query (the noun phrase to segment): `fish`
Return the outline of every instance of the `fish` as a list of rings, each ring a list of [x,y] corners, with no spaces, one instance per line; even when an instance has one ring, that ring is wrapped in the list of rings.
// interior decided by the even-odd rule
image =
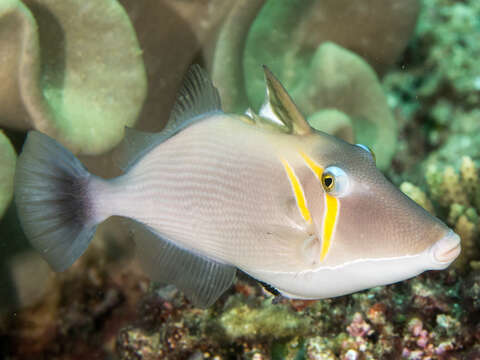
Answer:
[[[196,307],[209,307],[233,284],[237,271],[244,272],[283,297],[298,299],[318,299],[335,297],[411,278],[425,271],[446,269],[461,252],[460,238],[447,226],[397,189],[376,167],[374,152],[364,145],[352,144],[312,128],[278,79],[265,67],[266,94],[264,103],[257,114],[249,108],[244,114],[230,114],[222,111],[219,93],[201,66],[193,65],[188,72],[166,126],[161,132],[151,133],[125,128],[125,137],[118,151],[123,174],[113,179],[105,179],[90,173],[72,153],[53,139],[37,131],[29,131],[17,164],[15,178],[15,201],[21,225],[30,242],[55,271],[65,271],[85,252],[99,224],[114,215],[128,219],[134,236],[139,263],[153,281],[176,285]]]

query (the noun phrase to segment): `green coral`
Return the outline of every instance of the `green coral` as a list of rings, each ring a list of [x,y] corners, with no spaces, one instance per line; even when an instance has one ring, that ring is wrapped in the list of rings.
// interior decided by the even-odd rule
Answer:
[[[423,0],[424,9],[421,13],[418,24],[417,35],[421,40],[420,47],[424,47],[426,53],[425,66],[430,71],[428,81],[424,82],[419,91],[422,96],[427,96],[438,93],[442,87],[451,88],[455,93],[457,98],[466,105],[477,105],[480,100],[480,64],[478,60],[480,56],[480,2],[473,0],[460,2],[452,0]]]
[[[300,315],[292,311],[288,306],[280,304],[276,305],[272,305],[270,300],[265,300],[258,306],[252,306],[248,304],[241,298],[237,296],[232,296],[227,304],[227,310],[220,316],[219,323],[224,330],[226,335],[232,339],[242,338],[253,339],[261,337],[266,338],[276,338],[291,337],[295,335],[305,334],[311,325],[311,319]]]
[[[468,0],[460,2],[451,0],[423,0],[417,29],[398,70],[390,72],[384,79],[383,83],[388,95],[389,102],[398,116],[400,124],[399,150],[393,161],[397,165],[396,174],[392,170],[390,176],[395,179],[398,175],[415,183],[419,183],[430,165],[443,167],[449,165],[458,170],[463,156],[468,156],[474,161],[480,161],[480,111],[478,107],[480,92],[480,63],[476,60],[480,53],[480,3],[475,0]]]
[[[0,56],[2,63],[0,70],[0,93],[2,100],[0,111],[0,125],[19,130],[36,129],[53,137],[73,151],[93,155],[106,152],[119,143],[123,136],[125,126],[133,126],[141,110],[146,94],[147,84],[141,49],[131,22],[123,7],[115,0],[62,1],[50,0],[1,0],[0,5]]]
[[[477,60],[480,56],[480,3],[475,0],[466,0],[461,2],[453,0],[422,0],[422,6],[416,31],[410,45],[410,50],[405,58],[402,68],[387,75],[385,81],[387,88],[394,89],[396,94],[392,100],[395,103],[401,103],[408,106],[409,111],[428,111],[434,118],[441,119],[441,123],[448,119],[449,105],[444,97],[454,98],[456,106],[471,108],[480,102],[480,65]],[[430,101],[430,105],[425,110],[418,102]]]

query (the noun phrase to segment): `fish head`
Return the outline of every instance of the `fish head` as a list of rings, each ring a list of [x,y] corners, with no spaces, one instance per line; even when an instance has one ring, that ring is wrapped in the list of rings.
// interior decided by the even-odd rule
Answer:
[[[364,146],[350,144],[325,134],[316,134],[321,138],[310,152],[317,167],[317,176],[311,176],[311,182],[317,182],[317,187],[307,184],[306,196],[308,203],[314,207],[312,215],[315,231],[320,242],[319,249],[318,276],[323,278],[319,282],[325,284],[326,273],[320,269],[345,271],[347,276],[359,277],[353,284],[346,281],[344,292],[340,289],[342,282],[336,279],[336,292],[347,293],[366,288],[400,281],[414,276],[426,270],[443,269],[449,266],[460,253],[460,238],[440,220],[433,216],[394,186],[376,167],[374,153]]]

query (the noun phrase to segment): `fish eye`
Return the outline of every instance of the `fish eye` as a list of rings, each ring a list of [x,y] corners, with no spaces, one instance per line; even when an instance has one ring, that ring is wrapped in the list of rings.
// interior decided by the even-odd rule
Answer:
[[[374,152],[371,148],[366,145],[362,144],[357,144],[355,145],[363,149],[369,153],[372,157],[374,161],[375,163],[376,161],[376,157]]]
[[[331,195],[336,197],[344,195],[347,191],[349,182],[348,177],[344,170],[336,166],[329,166],[323,172],[321,181],[324,189],[327,193]]]

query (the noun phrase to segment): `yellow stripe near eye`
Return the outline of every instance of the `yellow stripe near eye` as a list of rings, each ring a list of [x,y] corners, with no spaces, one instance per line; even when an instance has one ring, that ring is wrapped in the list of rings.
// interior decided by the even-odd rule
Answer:
[[[298,207],[302,216],[309,225],[312,221],[310,213],[307,207],[304,193],[299,181],[293,170],[289,164],[286,160],[282,159],[282,162],[293,189],[297,204]]]
[[[337,198],[326,193],[325,194],[325,213],[323,223],[322,246],[320,260],[324,260],[329,250],[331,245],[331,241],[333,233],[339,212],[339,202]],[[307,165],[317,177],[319,181],[322,181],[323,168],[318,165],[307,155],[303,152],[298,152],[304,160]]]
[[[320,181],[321,180],[323,171],[323,168],[319,166],[309,157],[304,152],[300,152],[300,154],[308,166],[317,177]]]
[[[339,211],[339,203],[338,199],[328,194],[325,194],[326,212],[324,217],[323,226],[323,230],[322,247],[321,251],[320,260],[324,260],[329,250],[331,244],[331,240]]]

